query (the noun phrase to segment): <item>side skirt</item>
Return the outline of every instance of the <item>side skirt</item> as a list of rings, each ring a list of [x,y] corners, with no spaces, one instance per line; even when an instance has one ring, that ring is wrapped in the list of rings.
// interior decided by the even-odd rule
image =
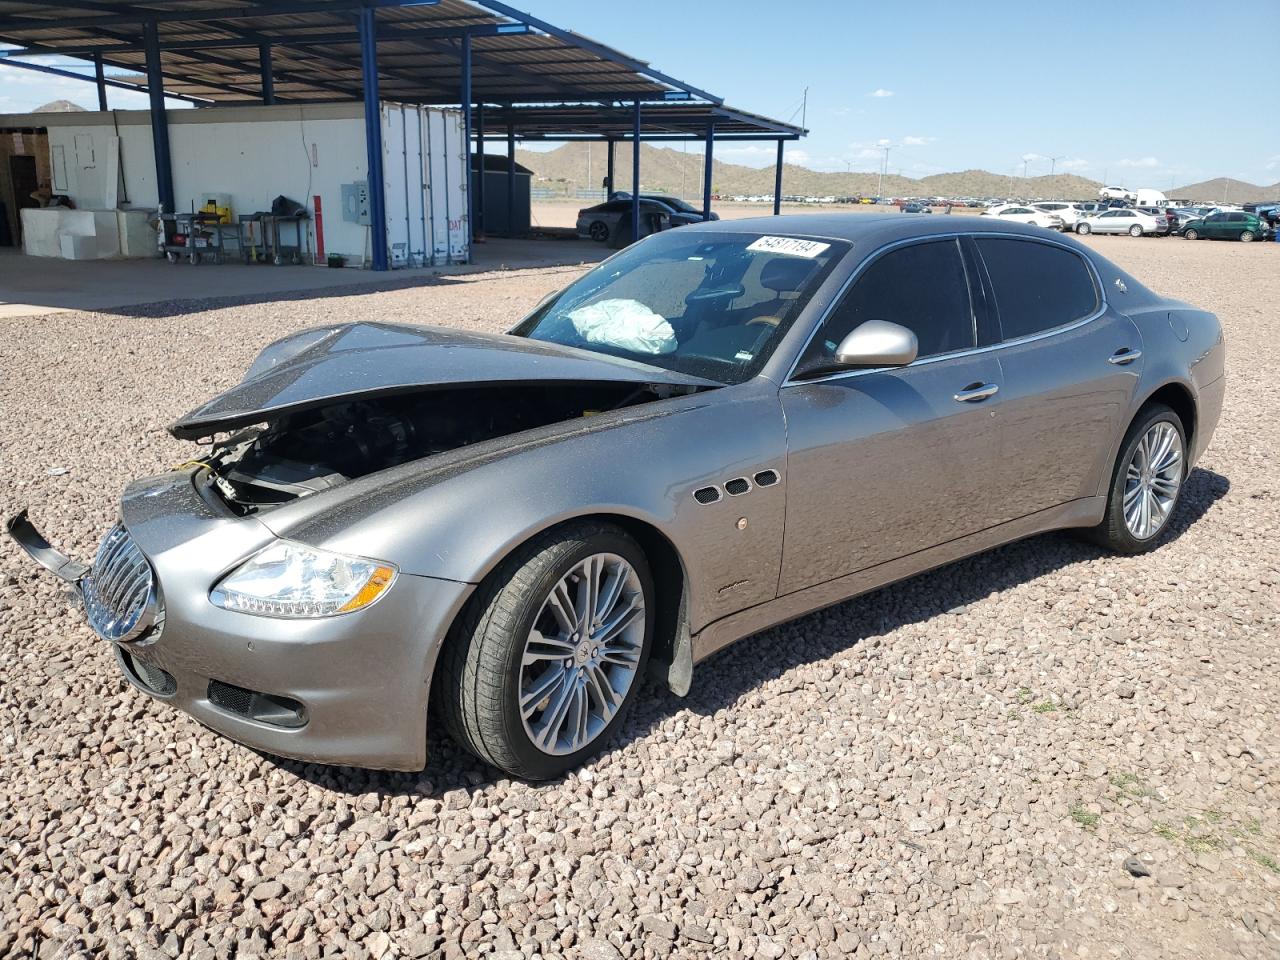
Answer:
[[[1102,521],[1106,503],[1106,497],[1090,497],[1076,500],[832,580],[817,584],[727,616],[706,626],[692,638],[693,662],[698,662],[737,640],[776,625],[964,558],[1026,537],[1056,529],[1093,526]]]

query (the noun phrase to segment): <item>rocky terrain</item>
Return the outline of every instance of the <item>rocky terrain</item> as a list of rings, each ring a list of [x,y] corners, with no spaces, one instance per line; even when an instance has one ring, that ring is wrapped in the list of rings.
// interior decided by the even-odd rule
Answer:
[[[1280,957],[1280,333],[1280,246],[1098,238],[1091,241],[1155,288],[1220,312],[1230,344],[1228,403],[1211,448],[1193,475],[1166,543],[1147,557],[1112,557],[1067,535],[1038,536],[751,637],[697,667],[688,699],[648,686],[618,741],[592,764],[558,782],[535,786],[498,777],[433,730],[425,772],[390,774],[281,761],[232,743],[130,687],[55,580],[0,540],[0,957],[221,958],[700,958],[1161,958]],[[69,314],[5,321],[0,339],[0,513],[26,506],[53,541],[86,558],[112,520],[123,483],[186,459],[192,450],[165,435],[164,424],[237,378],[262,345],[301,326],[360,318],[431,322],[498,330],[574,270],[481,274],[392,291],[256,303],[171,303],[108,314]]]

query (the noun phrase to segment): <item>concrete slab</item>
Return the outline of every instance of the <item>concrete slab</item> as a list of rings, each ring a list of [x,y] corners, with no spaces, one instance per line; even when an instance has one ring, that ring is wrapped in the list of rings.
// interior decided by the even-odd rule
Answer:
[[[355,268],[332,269],[322,266],[276,266],[235,263],[192,265],[184,261],[174,264],[161,259],[76,261],[26,256],[19,251],[0,251],[0,320],[65,311],[94,311],[128,313],[130,307],[172,301],[226,297],[262,301],[289,294],[364,287],[369,289],[405,287],[441,276],[597,262],[612,251],[599,244],[580,240],[491,240],[475,245],[475,262],[469,265],[376,272]]]

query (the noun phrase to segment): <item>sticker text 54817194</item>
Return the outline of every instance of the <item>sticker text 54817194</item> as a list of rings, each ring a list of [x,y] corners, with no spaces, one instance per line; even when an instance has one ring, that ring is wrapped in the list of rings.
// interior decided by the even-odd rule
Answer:
[[[772,236],[762,236],[747,247],[748,251],[773,253],[808,258],[812,259],[830,248],[830,243],[796,238]]]

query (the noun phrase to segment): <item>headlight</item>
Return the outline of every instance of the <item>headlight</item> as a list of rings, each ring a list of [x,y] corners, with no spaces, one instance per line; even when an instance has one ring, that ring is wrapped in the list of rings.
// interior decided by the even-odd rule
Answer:
[[[211,592],[210,599],[216,605],[229,610],[281,618],[318,618],[351,612],[369,606],[390,588],[398,572],[393,565],[366,559],[345,556],[282,540],[260,551],[217,584]]]

